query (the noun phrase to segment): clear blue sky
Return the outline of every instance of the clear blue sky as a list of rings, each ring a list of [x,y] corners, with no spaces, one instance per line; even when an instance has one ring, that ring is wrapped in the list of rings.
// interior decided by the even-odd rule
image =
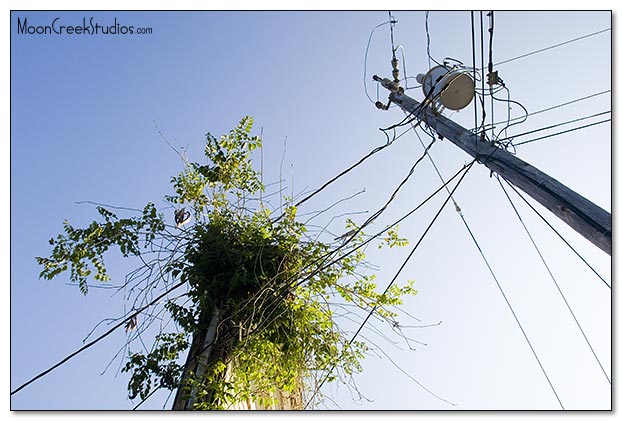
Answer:
[[[397,107],[382,113],[368,100],[363,89],[364,55],[371,29],[388,19],[388,12],[13,12],[11,25],[11,390],[74,351],[99,321],[124,314],[123,297],[95,288],[86,298],[65,279],[42,281],[34,257],[49,254],[48,239],[60,231],[65,218],[75,225],[87,224],[96,214],[93,206],[75,201],[94,201],[117,206],[140,207],[151,200],[172,220],[172,210],[160,199],[170,192],[169,178],[182,168],[179,159],[160,138],[153,121],[177,148],[187,148],[189,159],[200,159],[204,132],[225,133],[246,114],[255,117],[257,134],[263,126],[265,182],[277,181],[281,172],[289,195],[311,191],[386,140],[379,130],[405,117]],[[355,402],[345,387],[325,389],[336,400],[328,408],[449,410],[494,409],[559,409],[558,403],[459,216],[448,205],[399,279],[415,279],[419,294],[405,303],[405,310],[433,327],[406,330],[410,337],[424,343],[411,352],[402,341],[395,346],[369,331],[365,335],[389,355],[369,356],[356,382],[365,399]],[[494,270],[566,409],[609,409],[610,388],[498,184],[481,165],[470,172],[455,197]],[[533,112],[611,89],[611,35],[610,31],[498,66],[513,99]],[[127,399],[127,374],[118,373],[119,358],[100,376],[124,342],[126,333],[121,330],[12,397],[11,409],[132,409],[136,403]],[[611,212],[611,124],[606,123],[518,147],[517,155]],[[512,197],[607,372],[611,376],[611,291],[519,199]],[[364,189],[365,193],[341,204],[313,221],[320,226],[339,214],[379,209],[422,152],[418,138],[411,132],[301,208],[300,213],[323,209]],[[496,12],[492,60],[500,62],[612,26],[610,12]],[[471,65],[470,12],[438,12],[429,13],[430,53],[437,61],[450,56]],[[101,23],[153,28],[153,34],[129,36],[17,35],[17,17],[33,25],[49,25],[56,16],[66,25],[78,25],[92,17]],[[394,42],[404,47],[408,76],[428,70],[424,12],[395,12]],[[426,159],[374,227],[380,229],[405,213],[440,185],[437,174]],[[608,93],[555,110],[538,114],[510,130],[517,134],[612,109]],[[375,101],[376,89],[370,75],[390,76],[389,25],[376,29],[367,59],[367,88]],[[548,221],[611,283],[611,259],[545,211]],[[433,145],[430,153],[443,175],[449,177],[470,158],[446,140]],[[415,243],[444,199],[440,197],[400,225],[400,232]],[[380,266],[378,285],[383,289],[409,250],[370,252],[369,259]],[[113,258],[108,260],[117,285],[132,266]],[[473,127],[473,105],[450,117],[467,128]],[[162,409],[168,394],[158,393],[140,408]],[[456,404],[455,408],[434,397],[397,369],[396,365],[438,396]],[[507,107],[498,102],[494,110],[495,122],[507,115]],[[344,217],[336,218],[328,228],[339,235]],[[545,134],[596,121],[599,117],[537,134]],[[407,92],[419,101],[424,96],[417,88]],[[512,117],[521,115],[520,108],[513,106]],[[390,332],[389,326],[376,324],[382,332]],[[100,324],[94,336],[107,330]]]

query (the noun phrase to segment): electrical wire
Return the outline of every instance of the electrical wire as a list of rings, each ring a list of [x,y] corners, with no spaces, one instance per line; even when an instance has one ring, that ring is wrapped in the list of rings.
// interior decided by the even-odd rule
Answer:
[[[605,28],[605,29],[598,31],[576,38],[557,44],[547,47],[526,53],[506,60],[501,61],[496,63],[497,66],[511,62],[525,57],[529,56],[568,44],[597,35],[611,30],[611,28]]]
[[[491,10],[487,15],[489,18],[489,50],[488,73],[489,81],[492,76],[493,70],[493,39],[494,19],[494,15]],[[494,104],[493,89],[494,89],[493,85],[489,83],[490,106],[491,126],[491,139],[495,139],[494,128],[495,130],[494,108]]]
[[[507,94],[507,99],[496,98],[495,96],[491,94],[491,97],[496,100],[502,102],[508,102],[508,111],[506,125],[503,129],[499,131],[496,139],[493,139],[500,144],[503,139],[499,140],[499,136],[505,132],[507,136],[507,131],[510,127],[524,123],[528,119],[529,113],[525,107],[520,103],[516,101],[510,99],[511,94],[509,88],[507,88],[501,80],[502,87],[506,90]],[[513,119],[510,118],[511,108],[511,104],[515,104],[522,108],[524,115],[521,117],[516,118],[514,123],[509,122]],[[507,145],[502,145],[506,147],[513,146],[510,140]]]
[[[363,76],[364,88],[365,93],[370,102],[375,103],[369,95],[367,88],[367,64],[368,54],[372,38],[375,30],[387,24],[391,24],[391,21],[387,21],[380,24],[373,28],[370,34],[366,48],[364,58],[364,72]]]
[[[499,141],[513,140],[517,137],[525,136],[526,135],[531,134],[569,124],[585,120],[606,114],[610,114],[612,110],[607,110],[609,111],[604,111],[587,116],[565,121],[563,122],[548,126],[521,133],[516,135],[509,136],[501,139],[496,139]],[[504,130],[508,129],[506,127]]]
[[[324,183],[324,184],[312,193],[295,203],[294,207],[298,207],[319,193],[334,182],[354,169],[360,165],[366,160],[375,154],[381,151],[391,145],[411,129],[409,128],[397,136],[391,139],[386,134],[386,129],[381,129],[387,137],[387,142],[383,145],[377,147],[372,150],[367,154],[361,158],[355,163]]]
[[[600,361],[597,355],[579,322],[568,302],[559,285],[530,232],[517,209],[505,188],[501,182],[500,178],[497,174],[496,178],[511,206],[524,229],[541,260],[553,282],[555,286],[577,326],[588,346],[600,368],[610,385],[611,381],[608,375]]]
[[[577,127],[563,131],[540,137],[536,138],[514,144],[514,146],[519,146],[525,144],[531,143],[537,141],[552,137],[567,133],[586,128],[611,121],[611,118],[589,124]]]
[[[415,162],[407,175],[400,183],[391,195],[388,201],[377,211],[364,222],[359,229],[359,231],[370,224],[375,220],[387,209],[390,204],[395,198],[400,189],[405,185],[414,172],[419,163],[428,155],[430,149],[437,139],[434,136],[432,140],[425,149],[423,153]],[[414,130],[415,125],[413,125]]]
[[[392,59],[396,60],[395,53],[396,49],[394,45],[394,37],[393,32],[394,26],[396,22],[392,16],[391,11],[388,12],[389,15],[390,29],[390,37],[391,47]]]
[[[431,228],[434,224],[449,201],[451,196],[451,193],[445,200],[421,236],[391,280],[385,289],[383,295],[387,293],[389,289],[394,283],[413,255]],[[379,305],[375,305],[369,312],[354,334],[348,342],[348,346],[352,344],[363,328],[377,309]],[[317,387],[309,400],[310,403],[323,385],[334,369],[336,365],[332,365],[331,368]],[[466,168],[466,169],[452,190],[452,195],[464,179],[466,175],[475,162],[474,159]],[[440,399],[452,405],[454,404],[437,396]]]
[[[426,50],[428,58],[428,71],[431,67],[431,62],[429,61],[432,61],[439,66],[443,66],[431,56],[430,51],[430,37],[428,19],[429,21],[429,11],[425,11],[425,27],[427,44],[426,45]]]
[[[474,87],[476,83],[476,52],[475,37],[474,16],[474,12],[472,11],[470,12],[471,34],[472,60],[472,64]],[[477,98],[475,98],[474,103],[474,127],[478,127],[478,115],[477,102]]]
[[[484,69],[484,42],[483,17],[483,13],[484,12],[480,11],[480,58],[482,75],[483,75]],[[482,129],[480,133],[481,138],[483,141],[486,137],[485,121],[486,119],[486,112],[485,103],[482,95],[482,118],[481,125]],[[482,93],[485,92],[484,78],[482,76],[481,81],[481,89]]]
[[[445,185],[445,189],[450,196],[454,206],[458,212],[460,208],[457,203],[453,197],[450,193],[450,191],[443,177],[434,160],[433,159],[431,154],[427,155],[434,169],[442,183]],[[421,146],[425,148],[424,142],[423,141],[419,135],[416,130],[414,130],[415,134],[416,134],[421,145]]]
[[[563,410],[563,406],[550,380],[528,338],[521,324],[503,290],[487,259],[484,254],[467,222],[465,217],[461,209],[453,197],[453,193],[455,190],[451,192],[447,188],[449,195],[448,199],[451,198],[456,210],[478,249],[506,302],[526,340],[543,372],[557,399]],[[429,158],[440,179],[444,180],[441,174],[430,155],[427,156]],[[420,142],[423,144],[421,139],[419,138]],[[417,135],[419,134],[415,131]],[[582,333],[582,330],[579,325]]]
[[[525,203],[550,227],[557,235],[575,254],[582,261],[589,267],[592,271],[607,287],[611,289],[611,285],[607,283],[603,277],[590,265],[584,257],[575,250],[572,246],[548,221],[528,200],[510,183],[504,178],[504,180]]]
[[[44,376],[92,346],[111,334],[117,329],[125,325],[129,321],[138,315],[143,311],[163,298],[168,294],[174,290],[185,284],[185,280],[176,284],[157,297],[149,303],[135,311],[127,317],[115,325],[106,332],[98,337],[67,356],[59,362],[35,376],[11,392],[10,395],[13,395]]]
[[[560,108],[571,104],[585,100],[611,92],[611,89],[599,92],[576,99],[560,104],[540,110],[528,113],[528,116],[531,116],[546,112]],[[518,120],[524,118],[521,116],[504,121],[498,124],[503,124]],[[473,130],[475,129],[470,129]]]
[[[530,116],[536,115],[541,113],[546,112],[563,107],[568,105],[588,99],[611,92],[611,88],[607,90],[603,91],[589,95],[573,100],[544,109],[533,112],[530,113]]]
[[[504,300],[515,320],[539,366],[545,377],[557,400],[562,409],[565,409],[548,375],[542,364],[525,331],[519,320],[500,283],[488,261],[483,251],[473,233],[466,220],[462,215],[462,212],[460,212],[464,224],[468,231],[470,236],[483,259],[499,290]]]

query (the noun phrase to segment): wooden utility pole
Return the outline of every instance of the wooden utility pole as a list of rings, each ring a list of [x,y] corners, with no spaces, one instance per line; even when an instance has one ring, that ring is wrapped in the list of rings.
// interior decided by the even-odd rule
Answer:
[[[177,391],[173,405],[173,410],[187,410],[192,409],[193,405],[196,401],[196,390],[192,390],[189,397],[184,389],[185,383],[193,372],[198,378],[205,373],[205,369],[209,362],[210,357],[215,344],[220,313],[219,309],[216,307],[208,319],[203,314],[201,318],[203,323],[208,322],[206,330],[198,330],[193,336],[192,344],[189,351],[179,387]]]
[[[481,163],[532,197],[575,230],[602,250],[611,255],[612,247],[611,214],[601,208],[538,169],[459,125],[437,112],[433,107],[423,105],[406,95],[391,81],[374,76],[384,87],[391,91],[389,100],[436,131],[439,135],[455,144]]]
[[[192,387],[188,389],[187,381],[192,376],[199,380],[205,375],[206,369],[210,363],[217,360],[226,361],[225,354],[228,350],[223,350],[218,340],[219,335],[223,337],[232,332],[226,332],[227,327],[220,324],[224,318],[222,308],[215,307],[211,313],[205,313],[200,316],[201,324],[204,328],[194,332],[192,343],[189,351],[179,387],[176,394],[172,409],[176,411],[192,410],[198,399],[196,388]],[[299,389],[291,392],[277,390],[271,393],[268,400],[263,402],[247,400],[243,401],[232,401],[228,403],[227,409],[238,410],[303,410],[302,395],[302,383]],[[231,375],[228,371],[234,363],[230,363],[220,380],[216,379],[212,381],[226,381],[231,380]]]

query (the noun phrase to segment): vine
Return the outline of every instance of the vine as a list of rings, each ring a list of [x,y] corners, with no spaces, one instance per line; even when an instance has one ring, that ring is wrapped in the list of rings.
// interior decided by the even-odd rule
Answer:
[[[183,303],[179,297],[168,299],[163,309],[174,323],[174,330],[157,334],[150,352],[129,352],[123,371],[130,373],[128,397],[146,399],[157,389],[178,390],[174,406],[178,409],[226,409],[240,402],[254,402],[265,407],[275,406],[275,401],[286,399],[300,409],[306,393],[323,374],[331,382],[360,371],[368,346],[362,341],[349,342],[347,335],[334,318],[334,302],[346,302],[368,310],[376,307],[377,316],[392,322],[397,315],[390,308],[401,303],[403,296],[416,294],[411,281],[402,287],[394,285],[384,295],[376,292],[375,276],[357,272],[366,259],[363,250],[347,253],[347,249],[363,241],[363,232],[349,220],[345,229],[357,228],[339,247],[307,238],[305,225],[296,220],[296,207],[288,203],[276,219],[262,202],[254,209],[247,207],[248,199],[265,189],[252,165],[252,152],[261,146],[261,138],[251,135],[253,119],[245,116],[233,130],[219,138],[206,133],[205,161],[188,163],[183,171],[170,179],[175,193],[164,198],[175,207],[189,207],[195,223],[182,228],[167,225],[152,203],[145,207],[140,218],[119,219],[112,211],[98,207],[102,222],[95,221],[85,229],[74,228],[65,220],[64,233],[49,241],[54,247],[49,258],[36,258],[43,267],[40,277],[50,280],[67,270],[84,295],[88,293],[87,279],[91,276],[102,283],[109,279],[102,255],[112,246],[117,246],[124,257],[137,256],[146,270],[146,276],[130,275],[124,287],[141,291],[144,300],[148,291],[157,288],[160,281],[179,280],[187,286]],[[393,228],[380,246],[397,247],[408,244]]]

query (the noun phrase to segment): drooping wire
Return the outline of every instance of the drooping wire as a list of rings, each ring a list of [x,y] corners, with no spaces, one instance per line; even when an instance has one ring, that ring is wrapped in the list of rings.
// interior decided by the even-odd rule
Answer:
[[[491,98],[498,101],[503,102],[507,102],[508,106],[508,112],[507,117],[506,126],[498,132],[497,137],[495,141],[499,143],[507,139],[498,139],[504,131],[507,135],[507,131],[510,127],[524,123],[530,115],[526,108],[520,103],[516,101],[510,99],[510,91],[500,79],[500,83],[503,89],[505,89],[507,93],[507,99],[496,98],[491,92]],[[510,118],[511,104],[515,104],[522,108],[524,115],[520,117],[513,119]],[[508,146],[512,146],[511,141],[507,144],[503,145],[507,148]],[[515,121],[512,124],[511,121]]]
[[[504,180],[521,199],[548,225],[557,235],[575,254],[582,261],[589,267],[592,271],[605,285],[611,289],[611,285],[607,283],[603,277],[590,265],[584,257],[575,250],[572,246],[548,221],[528,200],[510,183],[504,178]]]
[[[445,200],[421,236],[391,280],[385,289],[383,295],[387,293],[409,261],[431,228],[434,224],[449,201],[451,196],[451,193]],[[348,342],[348,346],[351,345],[374,313],[377,309],[379,305],[375,305],[369,312],[354,334]],[[330,369],[316,388],[313,394],[309,400],[310,403],[336,367],[333,364]],[[452,190],[452,194],[453,194],[475,162],[474,159],[466,168],[459,180]],[[427,389],[424,389],[437,398],[455,406],[455,404],[437,396]]]
[[[575,322],[600,368],[610,385],[611,381],[608,375],[600,361],[597,355],[579,322],[568,302],[559,285],[530,232],[517,209],[505,188],[501,182],[500,177],[496,175],[497,180],[517,217],[521,223],[531,242],[545,267],[568,310],[572,316]]]
[[[498,288],[505,302],[513,316],[528,345],[540,368],[543,373],[561,408],[565,409],[549,377],[529,339],[512,306],[487,259],[483,251],[464,217],[462,217],[463,222],[468,231],[470,236],[473,241]]]
[[[584,39],[590,37],[600,34],[607,31],[611,31],[611,28],[605,28],[605,29],[598,31],[576,38],[557,44],[547,47],[526,53],[506,60],[501,61],[496,63],[496,67],[497,66],[504,64],[535,54],[565,45]]]
[[[370,45],[374,34],[375,30],[387,24],[391,24],[390,20],[380,24],[376,26],[371,30],[366,48],[364,58],[364,75],[363,73],[364,89],[365,93],[370,102],[375,103],[368,93],[367,84],[367,62]]]
[[[408,79],[415,78],[412,76],[407,76],[405,53],[405,49],[402,45],[398,45],[397,47],[396,45],[396,50],[399,49],[401,50],[402,62],[403,74],[403,78],[400,79],[404,81],[404,90],[408,90],[414,88],[408,86]]]
[[[552,137],[567,133],[586,128],[611,121],[611,118],[589,124],[577,127],[563,131],[540,137],[536,138],[514,144],[514,146],[519,146],[525,144],[531,143],[537,141]]]

